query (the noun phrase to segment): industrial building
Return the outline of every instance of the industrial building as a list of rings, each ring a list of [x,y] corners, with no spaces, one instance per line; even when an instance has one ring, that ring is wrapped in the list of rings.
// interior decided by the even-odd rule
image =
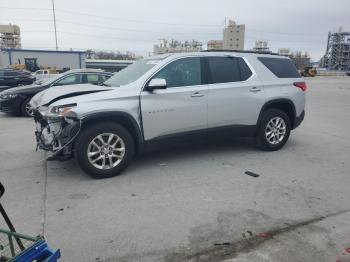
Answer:
[[[245,34],[245,25],[243,24],[237,25],[234,20],[229,20],[229,22],[228,26],[223,29],[223,49],[228,50],[244,50]]]
[[[210,50],[222,50],[220,49],[229,50],[244,50],[245,36],[245,25],[243,24],[237,25],[234,20],[229,20],[229,24],[223,30],[223,40],[211,40],[207,42],[207,49]]]
[[[288,48],[279,48],[278,50],[278,54],[285,56],[289,56],[290,54],[290,49]]]
[[[210,50],[218,50],[223,49],[223,40],[212,40],[208,41],[207,45],[207,49]]]
[[[154,45],[154,54],[176,53],[191,52],[197,52],[202,50],[202,43],[196,40],[188,41],[183,42],[175,40],[167,41],[166,39],[162,39],[163,43],[161,43],[158,45]]]
[[[84,51],[68,51],[46,50],[19,49],[8,48],[0,48],[0,68],[5,68],[11,65],[24,65],[28,70],[33,71],[37,70],[40,68],[47,68],[65,71],[64,70],[85,68],[86,66],[85,62],[86,52]]]
[[[19,26],[9,24],[11,25],[0,25],[0,48],[21,48],[21,35]]]
[[[338,32],[334,33],[329,32],[328,37],[326,53],[323,58],[323,66],[329,70],[339,70],[343,71],[350,70],[350,32],[344,32],[340,29]]]
[[[256,52],[271,53],[273,52],[269,49],[268,42],[269,41],[257,40],[259,41],[255,41],[255,45],[252,50],[252,51]]]

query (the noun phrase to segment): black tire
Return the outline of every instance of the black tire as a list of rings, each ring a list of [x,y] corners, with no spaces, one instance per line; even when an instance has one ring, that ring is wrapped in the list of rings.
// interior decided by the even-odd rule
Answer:
[[[291,122],[287,114],[281,110],[273,108],[264,111],[259,123],[256,138],[256,143],[259,148],[265,151],[276,151],[282,148],[288,140],[289,136],[290,136],[291,126]],[[285,124],[285,133],[283,139],[280,140],[282,141],[274,142],[277,144],[272,144],[268,139],[266,135],[266,132],[267,126],[271,120],[277,118],[282,118]]]
[[[75,157],[81,169],[85,172],[91,177],[99,179],[113,177],[119,174],[128,166],[132,159],[134,154],[134,142],[132,137],[128,131],[122,126],[118,124],[111,122],[105,123],[99,123],[96,125],[91,125],[82,130],[75,143],[74,150]],[[105,133],[109,133],[117,135],[123,142],[125,147],[125,151],[124,156],[120,162],[114,167],[106,169],[100,169],[96,167],[90,162],[87,154],[89,145],[91,141],[99,135]]]
[[[29,98],[25,99],[23,103],[21,105],[21,115],[25,117],[33,117],[33,115],[31,115],[27,112],[26,107],[29,102],[30,102],[31,98],[30,96]]]

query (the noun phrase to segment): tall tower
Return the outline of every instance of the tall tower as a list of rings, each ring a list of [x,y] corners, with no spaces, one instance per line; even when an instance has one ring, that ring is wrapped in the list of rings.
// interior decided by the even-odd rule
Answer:
[[[229,20],[229,24],[228,25],[223,31],[223,49],[228,50],[244,50],[245,25],[243,24],[237,25],[233,20]]]
[[[350,70],[350,32],[343,32],[341,27],[338,32],[329,33],[328,36],[327,48],[326,53],[323,58],[323,66],[331,70],[341,70],[343,71]]]

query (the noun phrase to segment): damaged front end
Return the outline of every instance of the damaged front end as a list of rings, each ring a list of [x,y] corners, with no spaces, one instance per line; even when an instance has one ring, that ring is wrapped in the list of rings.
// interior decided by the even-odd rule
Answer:
[[[61,161],[70,159],[73,155],[73,143],[75,139],[80,131],[81,125],[80,121],[71,110],[77,105],[74,104],[56,107],[41,107],[38,109],[34,110],[34,119],[36,126],[35,134],[37,143],[37,148],[41,149],[49,153],[47,160],[61,160]]]

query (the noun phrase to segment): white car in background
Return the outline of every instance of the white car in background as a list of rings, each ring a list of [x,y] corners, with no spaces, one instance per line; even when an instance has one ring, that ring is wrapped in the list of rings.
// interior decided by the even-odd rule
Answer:
[[[54,74],[50,73],[50,70],[42,69],[40,70],[38,70],[32,74],[34,75],[32,76],[36,77],[37,80],[45,79],[46,78],[50,78],[58,75],[59,74]]]

